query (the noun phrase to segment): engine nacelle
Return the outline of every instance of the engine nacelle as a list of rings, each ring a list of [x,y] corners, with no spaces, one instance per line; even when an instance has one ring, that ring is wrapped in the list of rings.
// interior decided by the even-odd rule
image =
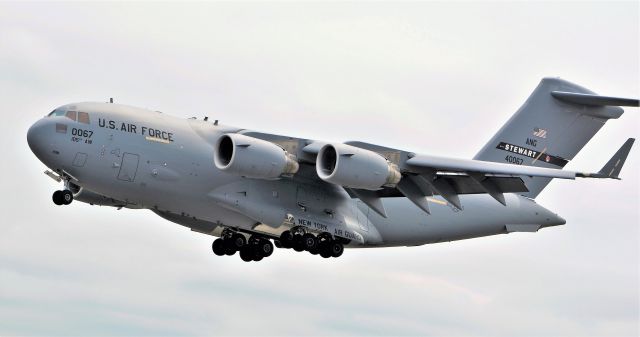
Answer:
[[[401,174],[396,165],[390,162],[375,152],[359,148],[344,144],[327,144],[320,149],[316,161],[316,169],[318,176],[323,180],[335,184],[358,189],[377,190],[383,187],[395,187],[401,179]]]
[[[276,144],[263,140],[239,134],[225,134],[217,140],[214,151],[214,162],[217,168],[226,172],[250,178],[265,179],[272,180],[277,179],[283,175],[291,175],[296,173],[299,169],[299,165],[295,157]]]

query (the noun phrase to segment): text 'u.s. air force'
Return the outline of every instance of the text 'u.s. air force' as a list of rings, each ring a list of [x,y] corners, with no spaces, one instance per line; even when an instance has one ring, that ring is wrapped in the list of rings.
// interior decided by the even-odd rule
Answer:
[[[98,121],[98,125],[103,128],[136,134],[140,134],[144,136],[149,137],[161,139],[169,142],[173,142],[173,133],[163,130],[153,128],[145,126],[141,126],[131,123],[121,122],[99,118]]]

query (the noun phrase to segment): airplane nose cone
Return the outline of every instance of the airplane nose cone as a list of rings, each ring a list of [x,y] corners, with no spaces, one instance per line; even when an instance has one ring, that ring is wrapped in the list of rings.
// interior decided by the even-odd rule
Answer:
[[[35,155],[41,160],[43,159],[46,149],[46,127],[47,122],[40,120],[30,127],[27,133],[27,141],[30,148]]]

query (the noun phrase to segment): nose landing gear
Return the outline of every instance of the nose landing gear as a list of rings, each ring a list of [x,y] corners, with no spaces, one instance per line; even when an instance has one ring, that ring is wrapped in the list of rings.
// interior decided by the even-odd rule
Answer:
[[[53,193],[52,197],[52,201],[57,205],[69,205],[73,200],[73,194],[70,190],[64,189],[66,190],[58,190]]]
[[[66,174],[57,175],[54,173],[49,171],[45,171],[45,174],[58,182],[64,181],[64,189],[55,191],[52,196],[52,201],[57,205],[68,205],[74,200],[73,193],[70,188],[71,183],[70,182],[70,177]]]

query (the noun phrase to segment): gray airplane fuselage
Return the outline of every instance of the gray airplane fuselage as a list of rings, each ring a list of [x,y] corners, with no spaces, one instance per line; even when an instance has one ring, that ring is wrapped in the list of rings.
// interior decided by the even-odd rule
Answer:
[[[326,231],[351,240],[350,247],[418,245],[521,231],[535,231],[539,228],[564,224],[563,219],[530,199],[514,193],[505,194],[506,207],[486,194],[460,195],[462,209],[457,209],[440,197],[430,198],[431,214],[426,214],[405,198],[384,198],[387,217],[383,218],[358,199],[352,197],[340,186],[324,182],[315,175],[315,166],[302,162],[299,172],[292,176],[274,180],[252,179],[224,172],[214,165],[213,155],[216,139],[225,134],[238,132],[242,129],[200,120],[179,118],[153,111],[111,103],[78,103],[61,107],[61,109],[88,113],[88,119],[81,122],[56,114],[38,120],[28,131],[28,143],[35,155],[53,171],[70,176],[79,200],[83,201],[81,194],[88,195],[89,191],[112,200],[110,205],[151,210],[167,219],[200,232],[217,235],[223,227],[239,228],[250,231],[260,230],[277,232],[281,226],[301,225],[316,231]]]

